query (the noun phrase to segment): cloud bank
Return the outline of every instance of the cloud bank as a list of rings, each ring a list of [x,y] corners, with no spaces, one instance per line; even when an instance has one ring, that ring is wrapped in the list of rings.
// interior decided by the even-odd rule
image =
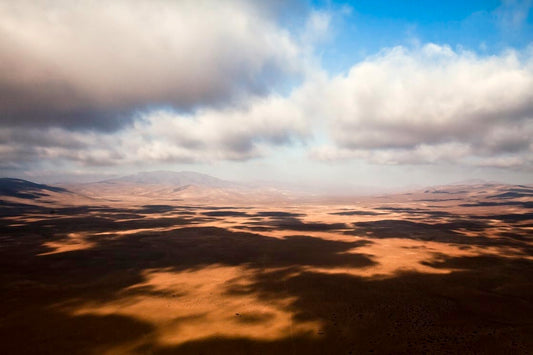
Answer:
[[[52,166],[79,168],[102,166],[143,166],[162,163],[199,163],[223,161],[242,161],[275,155],[284,149],[299,149],[316,161],[358,160],[375,164],[451,164],[533,170],[533,49],[511,50],[493,56],[481,56],[468,51],[435,44],[388,48],[353,65],[347,72],[332,77],[322,68],[316,54],[322,41],[327,41],[331,15],[326,12],[303,11],[300,31],[288,30],[279,14],[280,2],[226,1],[120,1],[21,1],[0,3],[0,169],[7,170]]]
[[[298,44],[290,33],[278,24],[275,9],[281,5],[272,2],[271,8],[264,4],[235,0],[224,1],[192,0],[175,1],[165,0],[69,1],[20,0],[0,2],[0,113],[3,125],[55,126],[72,129],[83,128],[106,130],[115,129],[132,120],[131,113],[136,109],[165,104],[180,110],[188,110],[198,107],[224,105],[240,102],[250,96],[267,94],[282,84],[286,77],[298,74],[301,66]]]
[[[533,62],[531,53],[519,53],[512,51],[495,56],[481,58],[468,51],[454,51],[449,47],[429,44],[413,51],[402,47],[389,49],[352,67],[348,73],[332,79],[324,92],[323,117],[328,121],[334,146],[317,148],[313,154],[321,159],[353,158],[364,158],[379,163],[414,163],[439,161],[443,159],[486,164],[493,158],[500,165],[505,157],[509,157],[508,162],[523,163],[518,157],[527,158],[531,153],[531,138],[533,134]]]

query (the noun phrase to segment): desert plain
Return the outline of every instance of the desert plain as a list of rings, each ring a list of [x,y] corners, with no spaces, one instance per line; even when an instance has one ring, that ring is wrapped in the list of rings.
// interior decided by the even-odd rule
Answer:
[[[228,187],[175,186],[121,182],[55,187],[14,179],[2,179],[0,202],[0,354],[394,354],[524,354],[533,353],[533,187],[529,185],[476,184],[440,186],[400,193],[371,196],[289,196],[283,193]]]

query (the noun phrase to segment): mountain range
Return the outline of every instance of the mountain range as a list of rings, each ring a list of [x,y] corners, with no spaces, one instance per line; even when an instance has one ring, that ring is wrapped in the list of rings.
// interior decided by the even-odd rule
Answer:
[[[272,187],[241,184],[217,178],[209,175],[188,171],[175,172],[169,171],[140,172],[140,173],[89,183],[69,184],[58,187],[36,183],[20,179],[0,178],[0,198],[28,199],[41,201],[50,200],[62,200],[66,203],[71,203],[74,199],[79,203],[94,203],[88,200],[97,200],[119,202],[128,202],[165,203],[165,201],[191,201],[203,203],[227,203],[248,204],[278,201],[282,202],[318,200],[326,199],[328,201],[347,202],[354,201],[355,194],[348,193],[343,196],[323,194],[309,194],[290,189],[281,189]],[[430,196],[446,194],[451,194],[463,199],[478,194],[488,197],[503,197],[508,196],[522,198],[532,197],[531,186],[508,185],[483,182],[474,180],[471,184],[455,184],[429,187],[424,189],[414,189],[409,193],[395,193],[397,199],[415,199],[415,196]]]
[[[224,180],[208,175],[190,171],[182,171],[178,172],[168,171],[153,171],[149,172],[142,172],[117,178],[108,179],[95,183],[98,184],[110,184],[114,185],[121,184],[157,185],[181,187],[191,185],[201,186],[215,188],[230,188],[239,187],[240,185],[236,183]]]

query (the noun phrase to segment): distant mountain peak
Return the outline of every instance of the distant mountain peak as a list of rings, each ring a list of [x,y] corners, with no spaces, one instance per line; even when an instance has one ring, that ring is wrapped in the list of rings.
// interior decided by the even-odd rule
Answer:
[[[466,179],[468,180],[463,180],[454,182],[448,185],[478,185],[497,184],[501,184],[498,182],[494,181],[490,181],[482,179]]]
[[[153,171],[141,172],[134,174],[102,181],[101,183],[130,183],[146,185],[166,185],[177,186],[194,185],[210,187],[217,187],[221,188],[228,187],[235,187],[238,185],[232,182],[220,179],[209,175],[191,171],[171,171],[162,170],[158,171]]]

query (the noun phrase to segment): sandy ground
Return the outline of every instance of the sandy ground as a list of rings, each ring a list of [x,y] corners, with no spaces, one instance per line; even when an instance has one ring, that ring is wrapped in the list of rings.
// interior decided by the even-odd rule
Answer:
[[[124,353],[235,354],[484,353],[533,353],[533,189],[528,186],[481,185],[448,187],[405,194],[358,198],[321,198],[270,200],[264,196],[235,199],[182,198],[162,193],[131,193],[107,191],[100,196],[57,193],[34,199],[4,197],[0,206],[0,271],[2,298],[0,305],[0,352],[4,354],[119,354]]]

